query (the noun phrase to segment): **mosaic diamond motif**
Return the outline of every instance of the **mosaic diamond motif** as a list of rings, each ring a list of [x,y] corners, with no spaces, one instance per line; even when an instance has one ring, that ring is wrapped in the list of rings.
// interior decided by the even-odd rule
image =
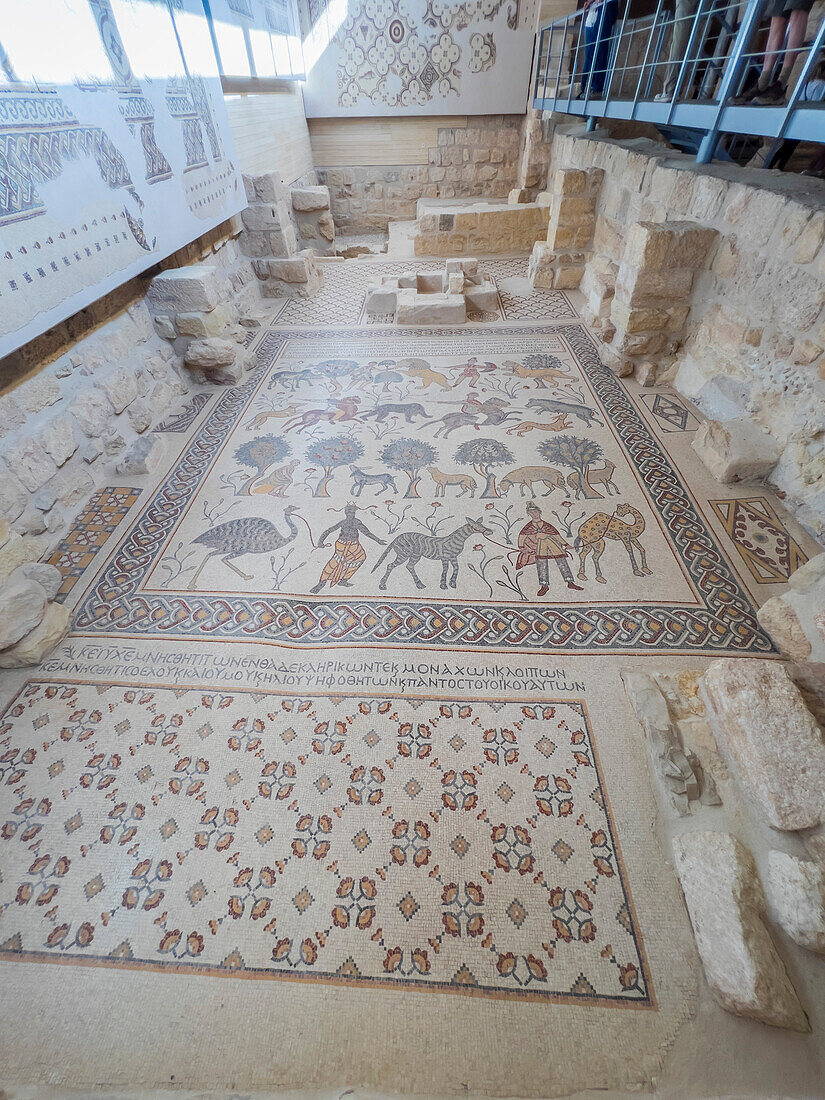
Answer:
[[[478,701],[364,696],[295,697],[248,691],[68,684],[34,681],[24,686],[0,719],[9,751],[19,763],[16,786],[0,785],[0,852],[4,890],[18,901],[0,910],[0,958],[54,959],[213,973],[229,969],[256,977],[347,981],[524,997],[581,999],[591,1004],[653,1004],[649,978],[624,872],[583,706],[573,701]],[[425,762],[394,754],[364,744],[368,729],[386,729],[382,744],[396,743],[399,728],[424,728],[434,745],[459,725],[465,745],[456,769],[431,756]],[[196,731],[201,710],[234,735],[197,741],[202,757],[187,752],[183,714]],[[498,726],[520,736],[517,768],[489,753],[489,731]],[[557,744],[550,774],[534,728],[551,712]],[[318,753],[324,723],[347,752]],[[68,830],[58,812],[66,789],[77,804]],[[98,782],[80,782],[88,775],[114,777],[116,802]],[[67,753],[75,731],[91,730],[80,753]],[[280,734],[287,713],[294,738],[285,751]],[[254,728],[260,749],[249,753],[243,731]],[[417,818],[408,811],[414,793],[427,805]],[[152,798],[147,798],[139,775],[152,776]],[[56,756],[67,765],[62,774],[51,777]],[[144,736],[153,726],[165,729],[162,738]],[[39,829],[33,854],[30,828]],[[105,711],[105,723],[86,720]]]

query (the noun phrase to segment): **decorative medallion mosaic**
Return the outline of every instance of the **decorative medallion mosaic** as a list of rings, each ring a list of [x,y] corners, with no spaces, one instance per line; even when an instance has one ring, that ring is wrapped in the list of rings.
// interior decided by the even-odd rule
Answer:
[[[807,561],[808,557],[790,534],[779,514],[763,495],[733,500],[713,500],[709,502],[754,579],[763,584],[787,581],[793,572]]]
[[[569,698],[477,701],[362,695],[332,698],[33,680],[11,701],[0,721],[0,958],[368,985],[610,1006],[656,1007],[651,982],[589,718],[583,703]]]

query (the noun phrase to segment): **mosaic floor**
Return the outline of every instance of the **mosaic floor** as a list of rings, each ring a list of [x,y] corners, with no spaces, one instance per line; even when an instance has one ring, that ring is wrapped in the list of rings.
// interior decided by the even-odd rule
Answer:
[[[697,980],[683,908],[650,826],[654,812],[640,736],[621,693],[618,671],[630,661],[774,653],[754,612],[816,548],[761,487],[719,487],[689,449],[699,417],[677,394],[621,382],[600,366],[596,344],[575,313],[575,295],[525,291],[524,258],[489,262],[501,291],[499,316],[461,328],[398,330],[360,317],[367,281],[400,265],[360,260],[325,265],[326,287],[315,299],[278,303],[253,346],[259,365],[239,387],[196,395],[160,426],[168,461],[158,476],[100,489],[50,558],[65,575],[60,597],[73,608],[73,633],[39,671],[0,677],[0,968],[19,1003],[7,1042],[27,1046],[26,1020],[73,1004],[95,975],[95,1012],[69,1013],[52,1029],[54,1060],[108,1006],[135,995],[163,1019],[171,990],[180,1016],[152,1084],[162,1085],[172,1064],[197,1088],[187,1038],[217,977],[253,980],[221,984],[220,999],[236,1021],[265,1013],[285,1041],[255,1060],[256,1029],[243,1029],[231,1080],[249,1088],[272,1082],[329,1084],[304,1041],[308,1025],[348,1050],[344,1079],[382,1084],[374,1058],[348,1031],[352,1017],[375,1020],[421,1092],[458,1088],[545,1095],[568,1082],[594,1086],[648,1080],[691,1007]],[[483,1029],[506,1032],[525,1060],[467,1052]],[[145,1075],[151,1028],[145,1029],[118,1073]],[[443,1057],[424,1067],[409,1039],[443,1033]],[[473,995],[459,1022],[452,998],[428,997],[426,1011],[413,1010],[410,994]],[[552,1083],[546,1073],[548,1034],[554,1035]],[[535,1025],[533,1005],[552,1015]]]

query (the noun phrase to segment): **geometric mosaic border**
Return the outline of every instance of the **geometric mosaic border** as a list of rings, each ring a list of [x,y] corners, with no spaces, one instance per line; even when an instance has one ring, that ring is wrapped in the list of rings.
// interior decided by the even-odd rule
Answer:
[[[229,597],[189,592],[165,593],[140,592],[140,583],[165,545],[167,536],[209,472],[211,464],[285,340],[320,339],[317,330],[267,331],[257,350],[259,365],[242,385],[228,390],[217,402],[77,610],[74,632],[111,636],[254,640],[296,647],[363,647],[578,653],[776,653],[771,641],[757,621],[754,607],[674,467],[612,372],[602,367],[594,342],[582,325],[561,324],[473,330],[444,328],[438,334],[468,339],[561,335],[568,341],[692,581],[702,605],[586,605],[453,603],[372,597],[301,599],[234,593]],[[399,336],[397,328],[325,331],[322,338],[332,342],[362,334],[370,339]],[[411,330],[405,336],[432,335],[432,329]]]

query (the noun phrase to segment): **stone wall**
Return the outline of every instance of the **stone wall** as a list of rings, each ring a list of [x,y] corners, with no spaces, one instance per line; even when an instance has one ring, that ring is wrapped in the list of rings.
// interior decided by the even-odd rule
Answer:
[[[466,197],[503,198],[517,185],[522,157],[522,128],[525,122],[524,116],[496,115],[469,117],[466,125],[438,127],[438,144],[422,151],[421,163],[393,165],[377,164],[316,168],[317,182],[329,186],[334,222],[340,232],[350,233],[386,230],[391,220],[415,219],[417,199]]]
[[[95,489],[113,481],[134,457],[147,451],[152,430],[199,382],[184,366],[184,354],[191,337],[181,340],[177,331],[156,327],[145,295],[155,270],[130,281],[30,343],[0,364],[5,387],[0,397],[0,519],[10,524],[11,532],[0,547],[0,581],[19,563],[38,560],[55,542]],[[241,256],[235,239],[241,228],[233,219],[167,259],[162,266],[169,270],[207,261],[216,293],[224,304],[220,330],[231,330],[236,340],[243,335],[234,326],[239,317],[261,299],[250,263]],[[153,440],[162,447],[162,435]]]
[[[553,135],[550,175],[565,169],[603,170],[592,242],[583,259],[581,288],[587,295],[589,316],[605,339],[605,362],[622,373],[637,370],[642,382],[670,381],[712,418],[727,422],[752,420],[772,436],[771,446],[780,457],[769,480],[784,493],[800,519],[819,539],[825,535],[825,196],[820,182],[789,174],[743,169],[729,165],[698,166],[693,160],[646,139],[618,142],[598,132],[586,136],[581,128],[558,127]],[[690,257],[675,241],[691,242]],[[698,227],[711,232],[690,235]]]

